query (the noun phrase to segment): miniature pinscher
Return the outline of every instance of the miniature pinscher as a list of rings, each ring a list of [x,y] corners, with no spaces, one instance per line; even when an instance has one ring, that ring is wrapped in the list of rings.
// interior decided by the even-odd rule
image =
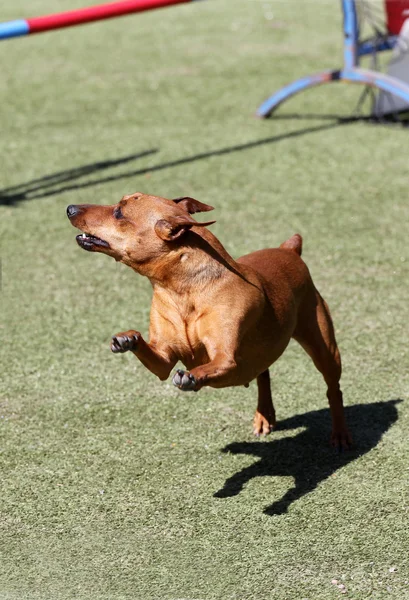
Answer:
[[[119,203],[112,206],[90,205],[69,205],[66,212],[72,224],[84,233],[76,238],[80,247],[88,251],[104,253],[129,266],[136,272],[149,278],[153,289],[148,343],[135,329],[112,336],[111,349],[114,353],[132,352],[146,368],[162,380],[166,379],[178,361],[182,361],[187,370],[178,369],[173,376],[174,385],[184,391],[197,391],[204,386],[220,388],[247,384],[257,378],[258,402],[253,424],[255,435],[270,433],[276,422],[270,387],[269,368],[284,352],[291,338],[295,339],[310,356],[325,380],[332,419],[331,445],[343,449],[350,447],[351,439],[345,422],[342,393],[340,389],[341,361],[328,306],[315,287],[307,267],[301,258],[302,237],[296,234],[276,248],[259,250],[234,260],[207,227],[216,221],[198,222],[190,215],[210,211],[213,207],[189,197],[171,199],[137,193],[123,197]]]

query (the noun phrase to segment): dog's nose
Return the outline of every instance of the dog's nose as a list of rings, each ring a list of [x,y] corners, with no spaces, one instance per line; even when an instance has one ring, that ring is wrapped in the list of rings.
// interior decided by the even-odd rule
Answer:
[[[69,205],[66,210],[68,218],[72,218],[79,214],[81,212],[81,208],[79,206],[73,205]]]

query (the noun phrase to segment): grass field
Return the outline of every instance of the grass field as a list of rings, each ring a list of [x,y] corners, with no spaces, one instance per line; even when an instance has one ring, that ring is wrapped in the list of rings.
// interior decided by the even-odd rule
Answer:
[[[362,89],[334,84],[302,94],[281,108],[276,118],[262,122],[252,117],[258,105],[275,89],[301,75],[341,65],[341,7],[326,0],[304,2],[228,0],[187,5],[1,43],[2,76],[0,82],[1,127],[0,208],[2,287],[1,291],[0,502],[0,600],[129,600],[304,600],[409,598],[409,502],[408,235],[409,130],[360,122],[341,123],[337,117],[349,116]],[[157,380],[131,356],[113,356],[108,349],[111,334],[131,327],[147,333],[151,292],[149,282],[104,256],[81,252],[64,211],[69,203],[114,203],[124,194],[139,190],[169,197],[191,195],[216,207],[213,230],[233,256],[280,243],[298,230],[304,237],[304,255],[317,285],[331,307],[344,363],[342,385],[355,447],[349,454],[336,455],[327,446],[330,424],[323,382],[307,356],[293,343],[272,370],[274,399],[281,427],[267,439],[255,440],[250,433],[257,388],[205,389],[193,397]],[[1,5],[0,20],[33,16],[86,5],[85,1],[16,0]]]

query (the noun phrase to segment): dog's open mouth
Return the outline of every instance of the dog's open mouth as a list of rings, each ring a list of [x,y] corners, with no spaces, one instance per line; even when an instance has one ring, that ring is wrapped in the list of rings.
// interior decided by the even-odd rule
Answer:
[[[101,247],[110,248],[109,243],[99,238],[92,235],[85,233],[76,236],[76,240],[79,246],[86,250],[91,251],[96,247]]]

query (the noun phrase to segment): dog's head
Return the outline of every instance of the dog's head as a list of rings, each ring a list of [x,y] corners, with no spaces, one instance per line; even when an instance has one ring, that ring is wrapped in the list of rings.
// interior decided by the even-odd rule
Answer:
[[[203,227],[216,221],[200,223],[191,218],[191,214],[212,210],[212,207],[189,197],[177,198],[173,200],[137,193],[122,197],[119,203],[111,206],[93,205],[71,205],[67,207],[67,215],[73,225],[84,233],[76,237],[77,243],[85,250],[104,253],[138,270],[138,267],[153,261],[182,242],[183,238],[192,227]]]

